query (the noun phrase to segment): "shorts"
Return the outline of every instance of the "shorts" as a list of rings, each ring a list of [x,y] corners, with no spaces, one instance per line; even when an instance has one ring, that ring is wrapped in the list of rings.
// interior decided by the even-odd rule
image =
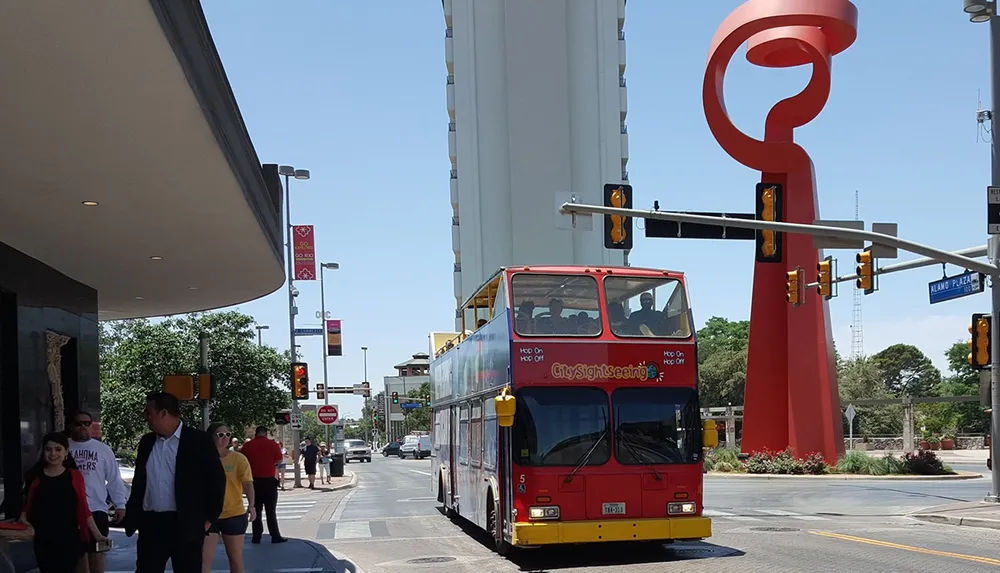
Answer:
[[[317,463],[316,459],[310,460],[306,459],[304,464],[305,468],[305,474],[312,476],[316,475]]]
[[[215,520],[210,527],[207,532],[227,536],[241,536],[246,534],[249,524],[248,515],[245,513],[240,515]]]
[[[110,521],[108,513],[100,511],[95,511],[91,513],[97,528],[106,538],[109,535]],[[88,553],[98,553],[96,550],[96,542],[92,541],[87,544],[86,549]]]

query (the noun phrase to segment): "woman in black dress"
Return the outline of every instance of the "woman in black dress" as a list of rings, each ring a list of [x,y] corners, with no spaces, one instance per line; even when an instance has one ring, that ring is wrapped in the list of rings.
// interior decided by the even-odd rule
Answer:
[[[69,451],[68,437],[59,433],[50,433],[43,438],[43,449],[39,460],[26,476],[26,504],[19,520],[34,528],[34,550],[39,573],[74,573],[89,543],[107,541],[95,524],[88,506],[83,475],[78,471]]]

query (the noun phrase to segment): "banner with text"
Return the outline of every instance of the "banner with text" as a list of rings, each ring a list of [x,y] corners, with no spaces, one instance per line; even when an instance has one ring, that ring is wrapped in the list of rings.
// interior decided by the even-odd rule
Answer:
[[[315,247],[314,227],[311,225],[297,225],[292,227],[293,242],[294,276],[296,280],[316,280]]]
[[[341,320],[326,320],[327,346],[327,356],[342,356]]]

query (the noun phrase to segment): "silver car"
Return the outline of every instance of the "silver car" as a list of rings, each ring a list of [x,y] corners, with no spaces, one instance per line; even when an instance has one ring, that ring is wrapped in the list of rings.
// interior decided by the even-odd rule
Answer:
[[[353,460],[358,460],[364,462],[371,462],[372,456],[372,452],[370,446],[362,440],[351,439],[345,441],[345,463],[349,462]]]

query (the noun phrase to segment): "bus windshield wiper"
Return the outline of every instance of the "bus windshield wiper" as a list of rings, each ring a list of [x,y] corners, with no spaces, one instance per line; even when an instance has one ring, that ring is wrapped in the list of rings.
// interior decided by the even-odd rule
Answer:
[[[642,453],[640,449],[636,446],[631,437],[624,433],[624,431],[617,429],[615,433],[616,438],[629,452],[635,459],[649,468],[653,472],[654,476],[657,481],[662,481],[662,477],[655,467]]]
[[[609,427],[606,410],[602,410],[604,417],[605,427],[589,450],[584,455],[573,470],[571,472],[564,480],[565,483],[570,483],[576,474],[582,467],[586,465],[590,458],[608,434],[609,430]]]

